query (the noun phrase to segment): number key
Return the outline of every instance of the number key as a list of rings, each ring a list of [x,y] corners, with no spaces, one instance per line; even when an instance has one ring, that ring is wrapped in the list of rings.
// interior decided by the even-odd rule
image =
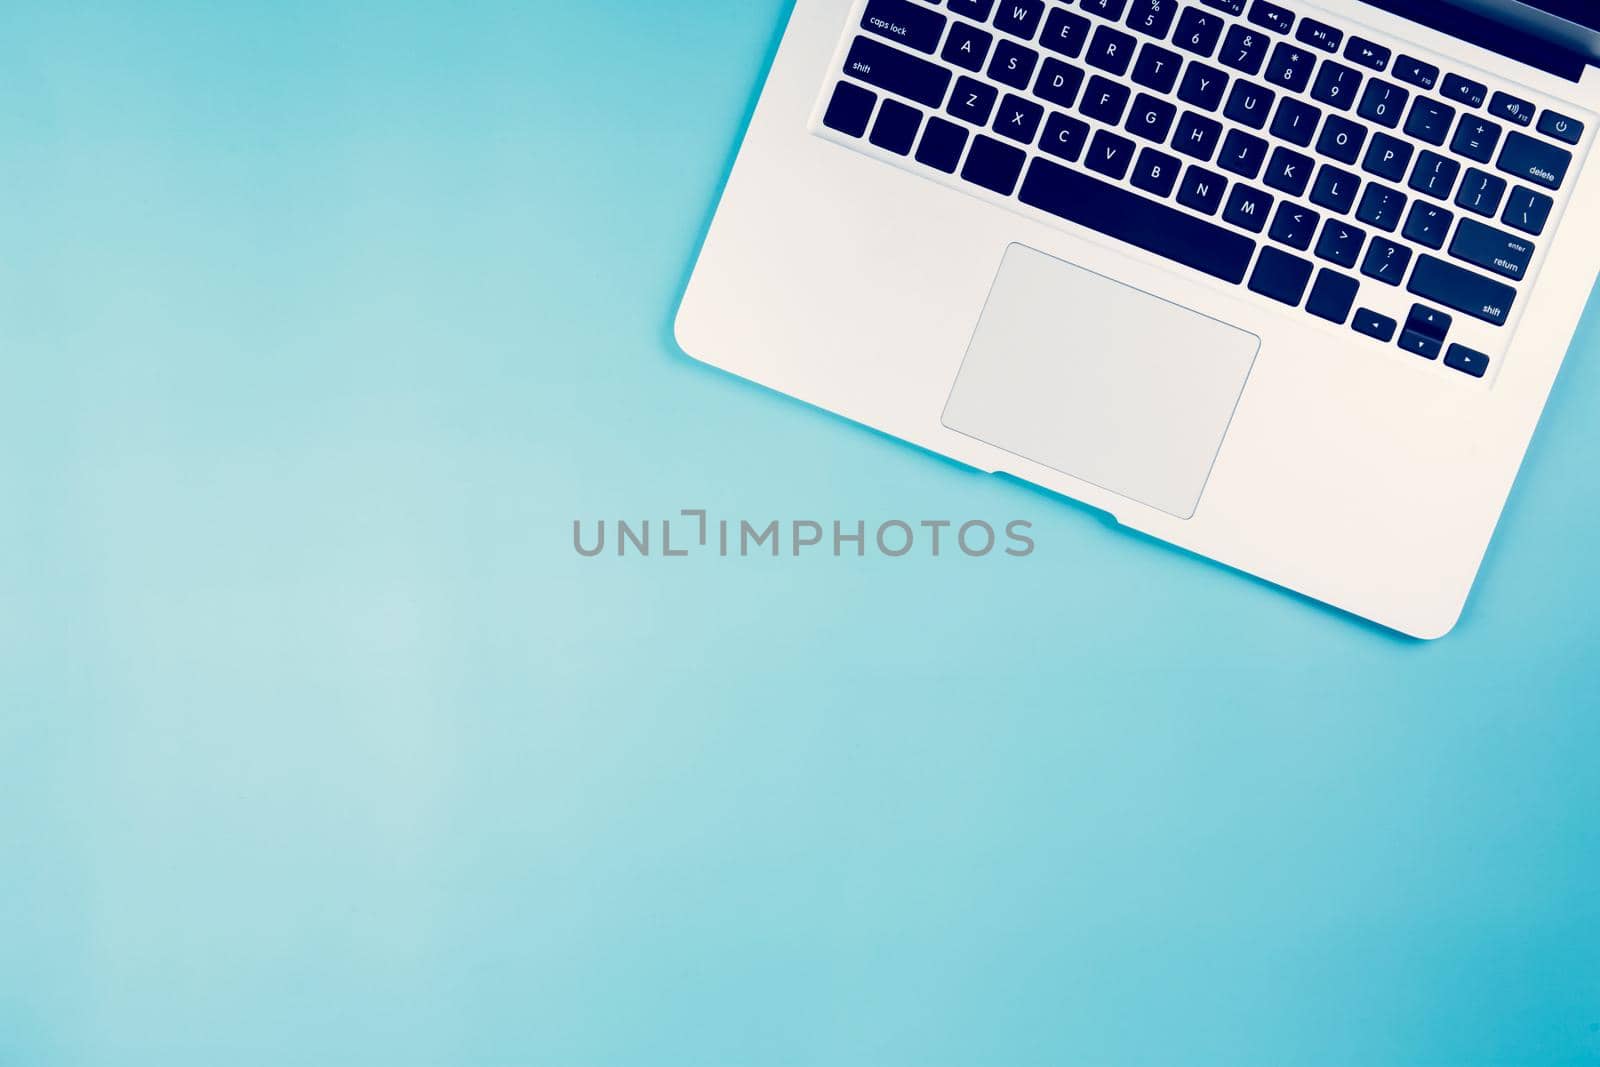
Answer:
[[[1358,89],[1364,76],[1354,69],[1329,60],[1321,65],[1311,94],[1314,99],[1342,111],[1348,111],[1354,106]]]
[[[1135,0],[1126,22],[1129,28],[1157,39],[1164,39],[1170,30],[1177,11],[1177,0]]]
[[[1193,7],[1184,10],[1179,20],[1174,42],[1177,47],[1201,56],[1208,57],[1212,55],[1222,34],[1223,20],[1218,16]]]
[[[1275,48],[1266,76],[1269,82],[1296,92],[1303,91],[1309,83],[1315,60],[1314,54],[1305,48],[1297,47],[1287,42],[1280,42]]]
[[[1398,125],[1410,96],[1409,90],[1380,79],[1374,78],[1369,82],[1361,101],[1358,113],[1362,118],[1391,129]]]
[[[1222,64],[1242,72],[1253,75],[1258,74],[1267,56],[1269,40],[1266,34],[1250,28],[1243,24],[1235,24],[1229,29],[1218,58]]]

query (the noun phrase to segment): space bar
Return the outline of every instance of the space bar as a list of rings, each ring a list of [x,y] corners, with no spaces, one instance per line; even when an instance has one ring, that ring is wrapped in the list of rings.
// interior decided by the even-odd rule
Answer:
[[[1236,285],[1244,280],[1255,249],[1255,243],[1242,235],[1079,172],[1073,171],[1042,159],[1034,159],[1018,196],[1024,203]]]

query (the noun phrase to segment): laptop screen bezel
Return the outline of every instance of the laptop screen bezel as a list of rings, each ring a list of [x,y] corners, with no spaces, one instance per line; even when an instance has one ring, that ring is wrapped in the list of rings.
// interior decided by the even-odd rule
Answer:
[[[1579,81],[1588,65],[1600,65],[1600,0],[1362,0],[1364,2],[1573,81]],[[1581,13],[1572,3],[1595,5],[1593,10]],[[1563,15],[1576,13],[1583,17],[1581,22]]]

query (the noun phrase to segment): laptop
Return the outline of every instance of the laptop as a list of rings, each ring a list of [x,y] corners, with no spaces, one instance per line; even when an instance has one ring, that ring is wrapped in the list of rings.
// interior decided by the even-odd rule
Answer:
[[[983,471],[1013,476],[1112,515],[1118,523],[1417,638],[1440,638],[1455,627],[1600,267],[1600,165],[1588,164],[1600,110],[1600,4],[1576,0],[798,0],[681,305],[675,334],[688,355]]]

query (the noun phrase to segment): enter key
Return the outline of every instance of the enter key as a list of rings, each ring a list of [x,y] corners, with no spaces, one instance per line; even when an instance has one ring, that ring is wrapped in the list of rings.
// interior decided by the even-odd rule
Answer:
[[[1534,243],[1526,238],[1505,232],[1471,219],[1463,219],[1449,251],[1453,257],[1517,281],[1524,280],[1535,249]]]

